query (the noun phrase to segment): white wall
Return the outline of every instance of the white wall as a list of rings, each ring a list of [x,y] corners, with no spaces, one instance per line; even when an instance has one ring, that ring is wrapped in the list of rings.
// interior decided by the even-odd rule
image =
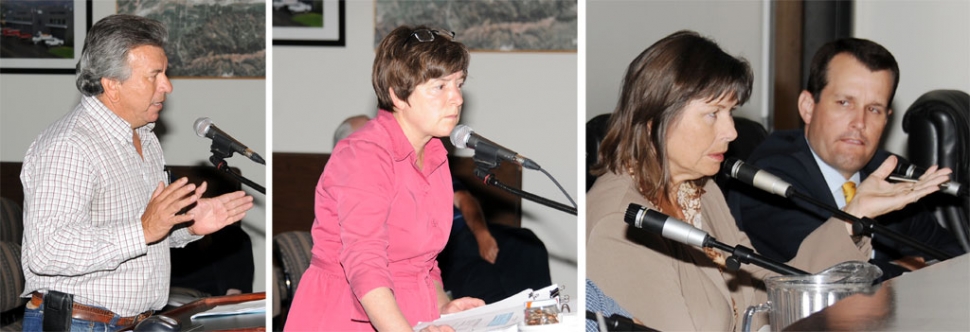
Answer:
[[[211,165],[208,161],[210,140],[198,137],[191,128],[197,117],[208,116],[219,127],[264,156],[268,155],[265,131],[266,84],[264,79],[175,79],[171,80],[174,88],[164,105],[159,122],[167,128],[167,134],[159,137],[165,154],[167,165]],[[75,87],[75,75],[2,74],[0,78],[0,161],[22,161],[30,144],[44,128],[73,109],[82,97]],[[265,212],[266,200],[263,195],[244,187],[256,199],[256,205],[243,220],[243,227],[252,239],[255,268],[254,291],[265,291],[265,229]],[[237,155],[226,161],[232,166],[240,168],[243,175],[257,183],[266,185],[266,168]],[[114,2],[94,1],[93,17],[96,21],[114,12]]]
[[[560,181],[575,200],[579,192],[577,180],[577,115],[577,53],[517,53],[473,52],[467,81],[463,90],[465,102],[461,122],[473,128],[476,132],[535,160]],[[273,52],[273,151],[290,152],[329,152],[332,148],[332,133],[341,121],[349,116],[363,113],[372,116],[376,113],[376,98],[370,81],[374,54],[374,4],[370,1],[347,1],[346,47],[293,47],[275,46]],[[577,275],[577,226],[575,217],[528,201],[523,201],[523,226],[534,231],[545,244],[554,258],[550,261],[553,282],[568,285],[567,293],[575,294],[580,284]],[[561,202],[567,202],[558,189],[539,172],[524,171],[522,189]]]
[[[905,112],[919,96],[929,91],[939,89],[953,89],[970,93],[970,19],[970,2],[963,0],[944,1],[856,1],[854,9],[854,33],[856,37],[869,39],[881,44],[894,54],[900,68],[900,81],[892,107],[894,112],[884,146],[887,150],[907,156],[906,142],[907,135],[902,129],[902,120]]]
[[[617,104],[623,77],[630,62],[650,45],[674,32],[685,29],[692,30],[715,41],[729,54],[746,58],[750,63],[755,74],[754,91],[748,102],[736,111],[737,115],[760,121],[767,114],[764,67],[767,60],[763,54],[767,4],[762,1],[653,1],[589,0],[587,4],[586,93],[586,121],[600,114],[612,112]]]

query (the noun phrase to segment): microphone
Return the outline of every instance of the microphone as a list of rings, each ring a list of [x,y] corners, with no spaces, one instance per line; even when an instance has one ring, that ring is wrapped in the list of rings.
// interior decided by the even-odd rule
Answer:
[[[783,275],[805,275],[809,273],[758,255],[751,249],[741,245],[731,246],[720,242],[702,230],[670,216],[634,203],[630,203],[624,215],[624,221],[633,227],[660,234],[665,238],[701,248],[710,247],[731,253],[725,260],[726,267],[730,270],[738,270],[741,264],[753,264],[773,271]]]
[[[793,192],[793,188],[791,184],[772,174],[747,164],[740,160],[732,157],[725,161],[725,168],[730,176],[746,184],[751,185],[765,191],[787,198],[791,196]]]
[[[893,173],[904,177],[913,179],[918,178],[925,173],[926,169],[912,164],[906,164],[901,160],[897,159],[898,161]]]
[[[496,155],[499,159],[506,160],[521,165],[526,168],[537,170],[542,169],[539,165],[530,159],[520,155],[516,152],[502,146],[474,133],[473,129],[466,125],[458,125],[453,130],[450,136],[450,141],[455,147],[472,149],[479,153],[488,153]]]
[[[677,219],[651,209],[632,203],[628,206],[623,220],[628,224],[636,228],[647,230],[651,232],[660,234],[664,237],[675,241],[699,247],[705,247],[710,238],[709,234],[691,225]]]
[[[212,144],[222,143],[227,144],[231,150],[244,155],[255,162],[261,164],[266,164],[263,158],[255,152],[223,131],[213,124],[210,118],[206,117],[200,117],[195,121],[194,126],[196,132],[198,136],[212,139],[214,143]]]
[[[926,169],[915,165],[906,163],[901,159],[897,158],[898,162],[893,172],[893,174],[909,179],[917,179],[923,175],[926,171]],[[940,192],[950,195],[959,197],[968,195],[967,187],[956,181],[950,181],[940,185]]]

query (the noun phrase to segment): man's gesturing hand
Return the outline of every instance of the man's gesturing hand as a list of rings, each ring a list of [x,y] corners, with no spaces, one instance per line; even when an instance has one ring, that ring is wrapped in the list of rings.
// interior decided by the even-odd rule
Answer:
[[[155,243],[167,236],[173,226],[189,221],[193,218],[187,214],[177,215],[179,211],[196,201],[201,196],[201,192],[190,195],[196,188],[194,184],[188,183],[188,179],[183,177],[167,186],[160,182],[153,193],[141,218],[146,244]],[[200,189],[204,192],[204,186]]]
[[[212,233],[226,226],[242,219],[245,215],[247,211],[253,207],[253,197],[247,195],[242,191],[238,191],[211,198],[200,198],[197,205],[186,214],[195,221],[188,228],[189,232],[195,235],[204,235]],[[204,192],[207,185],[204,181],[200,188]]]

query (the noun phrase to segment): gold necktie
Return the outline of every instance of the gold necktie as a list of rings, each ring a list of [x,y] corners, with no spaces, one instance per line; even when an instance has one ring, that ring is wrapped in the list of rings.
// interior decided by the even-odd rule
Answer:
[[[856,193],[856,185],[853,181],[848,181],[843,184],[842,188],[845,199],[846,204],[849,204],[854,197]]]

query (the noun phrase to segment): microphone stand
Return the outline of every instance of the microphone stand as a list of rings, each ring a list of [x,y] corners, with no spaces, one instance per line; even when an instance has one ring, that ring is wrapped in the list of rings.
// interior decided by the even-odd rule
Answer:
[[[224,159],[231,157],[233,152],[228,144],[221,144],[215,139],[213,139],[213,143],[210,148],[210,149],[213,154],[209,159],[211,163],[215,166],[217,170],[223,171],[242,183],[265,195],[265,189],[264,187],[233,171]]]
[[[751,264],[773,271],[782,275],[809,275],[809,273],[782,263],[780,263],[755,253],[752,249],[739,244],[733,247],[718,241],[713,236],[707,236],[703,244],[704,247],[709,247],[716,248],[732,254],[726,260],[726,267],[733,271],[737,271],[740,267],[740,263]]]
[[[477,177],[483,180],[486,185],[491,185],[526,199],[573,215],[578,215],[577,209],[573,207],[557,202],[517,189],[507,186],[496,179],[495,175],[491,173],[491,169],[497,167],[500,161],[495,151],[480,148],[476,150],[473,159],[476,165],[474,173]]]
[[[867,217],[859,218],[834,207],[819,201],[807,195],[801,193],[795,190],[791,190],[791,195],[833,213],[837,218],[851,222],[853,230],[853,234],[869,236],[870,237],[874,234],[878,234],[886,237],[920,251],[940,261],[946,260],[953,257],[951,255],[926,245],[886,227]]]

